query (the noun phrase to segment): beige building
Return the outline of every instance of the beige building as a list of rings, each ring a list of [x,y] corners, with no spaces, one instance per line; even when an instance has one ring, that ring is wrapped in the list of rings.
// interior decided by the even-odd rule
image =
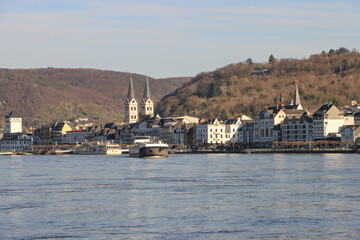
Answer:
[[[340,131],[342,127],[344,124],[344,114],[333,104],[329,103],[322,106],[317,110],[313,116],[313,125],[314,139],[324,139],[331,136],[332,135],[340,135]]]

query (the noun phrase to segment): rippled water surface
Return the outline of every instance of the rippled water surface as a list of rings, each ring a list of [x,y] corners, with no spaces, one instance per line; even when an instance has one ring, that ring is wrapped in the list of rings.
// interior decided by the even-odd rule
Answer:
[[[0,239],[360,239],[360,154],[301,155],[241,154],[215,155],[172,155],[165,159],[142,159],[123,156],[0,156]]]

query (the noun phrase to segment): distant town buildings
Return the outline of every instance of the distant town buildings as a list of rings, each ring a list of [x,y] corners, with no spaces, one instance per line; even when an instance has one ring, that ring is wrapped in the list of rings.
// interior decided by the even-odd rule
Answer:
[[[1,140],[0,141],[0,145],[1,151],[8,152],[25,151],[23,150],[29,149],[29,148],[33,143],[33,138],[32,134],[23,133],[22,126],[22,117],[13,111],[6,116],[5,117],[5,131]]]
[[[80,118],[73,122],[57,122],[45,125],[35,130],[33,134],[23,133],[22,128],[22,117],[11,111],[5,118],[5,129],[3,137],[0,142],[1,151],[24,151],[34,145],[46,146],[51,145],[73,145],[88,141],[107,141],[126,144],[133,143],[136,137],[150,136],[158,139],[175,147],[191,147],[225,145],[248,147],[271,146],[277,143],[289,143],[293,142],[308,143],[319,140],[341,141],[350,146],[360,142],[360,113],[359,106],[356,101],[352,101],[351,106],[345,106],[340,109],[331,103],[327,103],[311,113],[302,105],[298,87],[295,84],[294,98],[287,105],[282,94],[274,100],[274,104],[264,109],[253,119],[244,115],[235,118],[222,121],[218,119],[200,119],[196,117],[187,115],[162,117],[154,114],[154,104],[152,100],[148,78],[146,78],[143,96],[139,106],[134,93],[133,81],[130,77],[127,97],[124,103],[125,111],[124,124],[114,123],[107,123],[103,126],[86,123],[88,119]]]

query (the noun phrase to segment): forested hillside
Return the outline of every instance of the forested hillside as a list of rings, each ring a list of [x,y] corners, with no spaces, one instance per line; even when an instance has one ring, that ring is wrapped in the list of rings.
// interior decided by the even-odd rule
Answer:
[[[22,116],[27,126],[34,125],[39,125],[50,122],[75,119],[81,117],[88,117],[91,121],[102,122],[122,121],[124,114],[124,108],[123,104],[127,95],[129,79],[132,76],[137,99],[140,103],[144,89],[145,76],[134,74],[110,71],[106,71],[91,69],[67,69],[48,68],[44,69],[0,69],[0,110],[1,122],[3,122],[3,117],[11,111],[14,110]],[[149,78],[149,82],[153,100],[157,102],[165,95],[170,93],[191,78],[157,79]]]
[[[253,63],[250,58],[243,62],[226,66],[212,72],[200,73],[189,82],[171,94],[164,97],[158,104],[158,110],[162,115],[179,114],[195,114],[206,118],[221,117],[231,117],[241,114],[255,116],[266,106],[273,104],[274,98],[283,93],[286,101],[290,101],[293,97],[295,88],[294,84],[298,83],[302,105],[315,107],[329,101],[334,103],[338,106],[349,105],[351,100],[360,100],[360,53],[355,50],[350,51],[344,48],[313,55],[306,59],[277,59],[271,55],[267,63]]]

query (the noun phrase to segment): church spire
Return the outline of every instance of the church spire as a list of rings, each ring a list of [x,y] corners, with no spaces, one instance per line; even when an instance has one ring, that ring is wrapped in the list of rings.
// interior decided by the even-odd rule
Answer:
[[[300,97],[299,93],[298,86],[299,85],[295,84],[296,88],[295,89],[294,100],[293,105],[298,109],[302,109],[301,103],[300,101]]]
[[[131,76],[130,79],[128,93],[127,98],[124,105],[125,105],[125,117],[124,121],[127,126],[130,124],[138,122],[138,104],[135,98],[133,83],[132,78]]]
[[[294,98],[294,105],[300,105],[301,103],[300,102],[300,98],[298,89],[298,85],[296,84],[295,83],[296,86]]]
[[[153,117],[154,115],[154,104],[151,99],[150,90],[149,86],[148,77],[146,77],[144,92],[142,101],[140,105],[141,107],[141,114],[142,118],[149,117]]]
[[[148,81],[148,77],[146,77],[146,81],[144,91],[143,100],[146,101],[151,97],[150,92],[149,84]]]
[[[129,101],[134,98],[135,98],[134,89],[133,84],[132,77],[130,77],[129,87],[128,90],[127,101]]]

